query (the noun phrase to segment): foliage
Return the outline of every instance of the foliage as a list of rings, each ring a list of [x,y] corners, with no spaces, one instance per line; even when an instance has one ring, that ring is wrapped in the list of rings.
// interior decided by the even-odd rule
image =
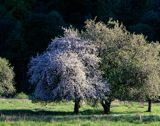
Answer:
[[[100,22],[96,23],[94,20],[86,21],[86,30],[81,34],[84,38],[92,40],[96,44],[99,51],[99,55],[102,57],[102,61],[101,68],[104,73],[104,78],[108,79],[110,86],[111,94],[111,99],[118,98],[122,100],[130,99],[133,95],[136,101],[139,97],[143,99],[149,98],[153,99],[158,97],[160,88],[159,63],[159,43],[148,43],[148,42],[143,35],[138,35],[132,34],[127,31],[126,30],[123,25],[122,25],[117,22],[110,20],[107,25]],[[138,91],[139,89],[138,97],[135,97]]]
[[[160,1],[158,0],[94,0],[67,0],[69,1],[61,0],[44,0],[46,1],[38,0],[0,0],[0,56],[9,59],[14,66],[16,75],[15,80],[17,82],[16,87],[17,91],[31,92],[30,87],[26,87],[27,83],[27,75],[23,73],[26,71],[28,62],[30,57],[38,53],[42,53],[47,47],[49,41],[57,36],[62,35],[63,31],[61,30],[61,26],[65,27],[70,25],[74,26],[79,29],[82,29],[84,25],[84,21],[88,19],[92,19],[96,16],[99,21],[107,22],[111,18],[118,20],[124,24],[129,31],[137,33],[142,33],[147,36],[147,40],[153,40],[155,41],[160,40],[159,34],[160,32],[160,15],[159,11]],[[24,56],[18,58],[12,58],[16,55],[14,54],[13,49],[15,42],[8,42],[8,36],[10,41],[13,37],[14,41],[21,41],[19,46],[15,45],[15,50],[24,50],[24,52],[19,51],[15,54]],[[21,26],[20,30],[17,29],[17,21]],[[12,36],[17,32],[16,39]],[[9,45],[5,46],[7,42]]]
[[[9,33],[13,31],[11,30],[13,30],[15,25],[15,21],[11,18],[6,18],[8,17],[4,18],[1,18],[0,21],[0,36],[1,44],[0,42],[1,46],[0,47],[4,47],[2,46],[6,44],[5,43],[9,34],[11,34]]]
[[[103,83],[101,76],[98,70],[99,65],[98,65],[100,61],[96,54],[96,50],[93,44],[78,37],[78,33],[72,29],[66,29],[65,32],[64,37],[57,38],[52,41],[48,48],[46,52],[32,59],[29,65],[29,70],[28,74],[30,75],[30,82],[35,85],[35,90],[34,95],[36,99],[47,101],[73,100],[92,99],[99,99],[105,96],[103,94],[108,92],[108,85]]]
[[[14,98],[19,99],[28,99],[30,97],[28,95],[22,92],[17,94],[16,95]]]
[[[30,49],[32,55],[34,55],[38,52],[40,52],[44,51],[47,46],[49,41],[56,36],[60,36],[63,32],[61,28],[63,26],[65,26],[63,19],[59,13],[55,11],[53,11],[48,14],[49,15],[33,13],[29,15],[25,21],[25,26],[24,24],[25,29],[24,34],[25,41],[28,45]]]
[[[14,22],[14,24],[9,32],[6,32],[7,38],[8,39],[4,40],[3,45],[1,48],[1,52],[0,50],[2,56],[7,58],[12,64],[14,67],[15,73],[16,73],[15,77],[16,85],[15,85],[17,90],[22,89],[24,89],[26,92],[28,89],[26,82],[27,82],[26,73],[27,70],[25,66],[28,61],[29,54],[30,54],[28,46],[24,39],[23,27],[20,21],[17,22]],[[2,39],[4,36],[4,32],[2,32]],[[22,86],[21,84],[22,82],[23,84]],[[7,29],[7,24],[6,27]],[[19,84],[17,84],[18,82]]]
[[[0,16],[1,16],[7,12],[7,11],[4,5],[0,5]]]
[[[148,39],[150,40],[154,40],[155,38],[155,33],[153,27],[147,24],[139,23],[137,24],[136,24],[132,26],[131,25],[128,29],[132,32],[135,32],[137,34],[143,34],[147,35]]]
[[[9,62],[5,59],[0,58],[0,96],[7,96],[11,95],[15,92],[14,83],[13,78],[14,80],[14,74],[12,66],[11,68]]]

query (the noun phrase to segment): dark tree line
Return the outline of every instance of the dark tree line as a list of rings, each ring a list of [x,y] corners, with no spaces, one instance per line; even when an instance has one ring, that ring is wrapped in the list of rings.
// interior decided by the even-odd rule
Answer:
[[[8,59],[14,67],[14,70],[16,74],[16,85],[17,91],[22,91],[29,92],[31,90],[27,81],[27,75],[25,71],[27,71],[27,65],[29,61],[31,56],[34,56],[38,53],[40,53],[45,50],[47,46],[51,39],[54,39],[55,36],[60,36],[63,32],[61,29],[62,26],[67,28],[70,24],[79,29],[82,29],[84,25],[84,21],[87,19],[92,19],[97,17],[97,20],[107,22],[110,17],[124,23],[124,24],[130,32],[142,33],[147,36],[149,40],[160,40],[159,34],[160,30],[160,0],[0,0],[0,56]]]

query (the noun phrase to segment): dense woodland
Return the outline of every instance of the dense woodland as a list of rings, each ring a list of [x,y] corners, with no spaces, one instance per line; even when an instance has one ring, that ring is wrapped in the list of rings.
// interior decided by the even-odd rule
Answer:
[[[93,19],[96,17],[97,21],[101,21],[106,22],[111,18],[115,20],[118,20],[123,23],[130,32],[142,33],[146,36],[148,40],[152,41],[159,41],[160,39],[159,35],[160,31],[160,0],[0,0],[0,57],[3,57],[9,60],[11,64],[14,68],[15,76],[15,84],[17,92],[31,92],[32,89],[28,81],[27,73],[28,69],[28,64],[32,56],[36,56],[38,53],[42,53],[47,47],[51,40],[55,38],[55,36],[60,36],[64,33],[61,27],[68,27],[71,25],[79,29],[84,29],[84,22],[88,19]]]

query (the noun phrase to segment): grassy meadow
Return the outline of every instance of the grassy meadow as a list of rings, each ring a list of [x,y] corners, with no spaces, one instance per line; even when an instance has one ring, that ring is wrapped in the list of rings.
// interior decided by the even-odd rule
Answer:
[[[60,103],[53,103],[47,104],[33,103],[29,100],[25,99],[0,99],[0,126],[55,126],[134,126],[138,125],[143,126],[159,126],[160,124],[160,105],[157,103],[153,104],[153,111],[154,112],[150,113],[145,112],[147,108],[147,104],[145,102],[144,104],[140,103],[134,103],[120,102],[116,101],[112,103],[112,105],[111,109],[112,113],[109,115],[104,115],[102,111],[102,107],[99,105],[92,107],[88,105],[84,104],[82,108],[79,110],[81,111],[79,115],[75,115],[72,113],[73,109],[73,104],[72,102]]]

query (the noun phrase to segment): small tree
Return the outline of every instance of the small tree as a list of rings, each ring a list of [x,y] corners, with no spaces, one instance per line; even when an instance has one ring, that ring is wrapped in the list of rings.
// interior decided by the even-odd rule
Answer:
[[[133,91],[134,95],[140,97],[140,98],[148,101],[148,108],[147,112],[151,112],[151,104],[153,100],[155,100],[159,99],[160,93],[159,95],[160,89],[160,56],[159,58],[160,44],[158,43],[149,43],[151,44],[146,43],[145,46],[140,47],[138,52],[138,49],[137,51],[137,55],[135,57],[137,58],[134,60],[138,61],[137,64],[139,67],[142,73],[139,79],[141,82],[140,88],[135,88]]]
[[[74,100],[75,104],[74,108],[74,112],[77,114],[79,111],[80,105],[80,101],[84,99],[90,100],[91,99],[101,99],[108,90],[108,86],[102,82],[102,79],[98,70],[100,60],[97,56],[96,49],[93,44],[78,37],[77,32],[70,29],[65,31],[64,37],[58,38],[52,41],[45,53],[32,59],[29,68],[30,82],[35,85],[35,90],[34,95],[36,99],[46,101],[51,101],[70,100]]]
[[[152,44],[154,43],[149,44],[146,40],[143,35],[137,35],[129,33],[124,27],[123,25],[119,24],[119,22],[112,21],[110,20],[107,25],[101,22],[96,23],[95,21],[91,20],[86,22],[85,31],[81,34],[83,38],[88,39],[93,42],[96,46],[98,50],[100,56],[102,60],[101,66],[101,70],[104,72],[103,77],[109,81],[110,87],[110,93],[106,100],[102,100],[102,105],[106,114],[110,112],[110,107],[111,101],[115,99],[126,100],[133,99],[137,98],[137,94],[139,94],[139,98],[148,99],[152,99],[159,96],[158,94],[159,88],[159,65],[159,44]],[[156,77],[156,83],[154,82]]]
[[[9,62],[5,59],[0,58],[0,96],[8,96],[14,93],[15,91],[13,77],[14,79],[14,74],[12,66],[11,68]]]

